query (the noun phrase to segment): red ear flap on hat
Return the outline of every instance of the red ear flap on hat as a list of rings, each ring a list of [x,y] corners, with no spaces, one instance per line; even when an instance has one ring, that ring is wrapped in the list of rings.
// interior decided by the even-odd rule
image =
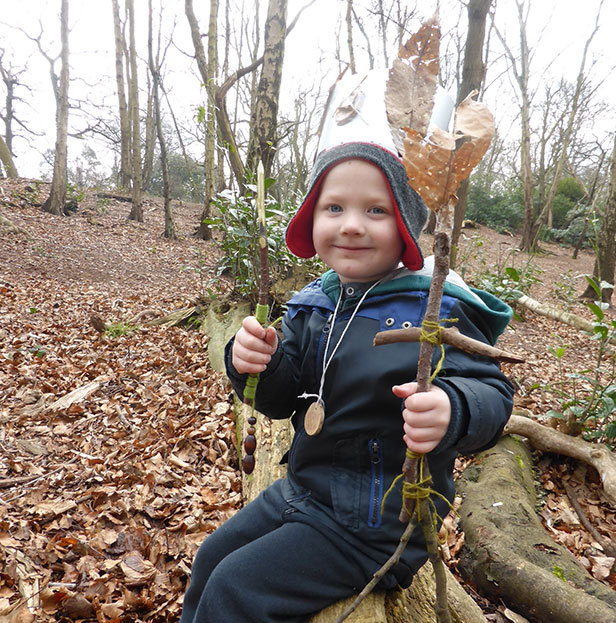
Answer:
[[[313,257],[316,252],[312,239],[313,214],[323,181],[329,170],[342,161],[356,159],[363,160],[377,167],[383,175],[391,195],[392,202],[396,209],[396,224],[404,245],[404,249],[401,260],[405,266],[411,270],[417,270],[423,267],[423,257],[417,241],[427,218],[427,209],[421,198],[409,185],[404,165],[395,155],[386,149],[373,143],[354,142],[336,146],[320,153],[315,162],[309,183],[308,192],[299,209],[288,225],[286,235],[287,246],[294,255],[303,258]]]

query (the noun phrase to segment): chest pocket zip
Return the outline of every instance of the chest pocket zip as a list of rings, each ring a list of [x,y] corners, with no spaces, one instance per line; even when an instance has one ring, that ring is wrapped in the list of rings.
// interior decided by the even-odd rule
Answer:
[[[383,495],[383,472],[382,449],[379,439],[372,439],[368,443],[371,468],[370,506],[369,509],[368,526],[372,528],[378,528],[381,524],[381,506]]]

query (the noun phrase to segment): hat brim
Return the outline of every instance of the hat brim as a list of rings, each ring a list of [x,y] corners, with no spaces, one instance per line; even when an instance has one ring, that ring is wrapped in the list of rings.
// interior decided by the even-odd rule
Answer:
[[[300,207],[288,225],[286,233],[286,242],[289,249],[295,256],[306,259],[312,257],[316,254],[312,234],[314,210],[320,193],[323,182],[328,172],[339,163],[349,160],[363,160],[379,169],[386,183],[395,211],[396,226],[404,245],[401,261],[409,270],[420,270],[423,265],[423,256],[415,241],[411,236],[403,219],[389,181],[381,169],[372,161],[359,155],[354,155],[337,160],[324,170],[320,174],[312,183],[306,196]]]

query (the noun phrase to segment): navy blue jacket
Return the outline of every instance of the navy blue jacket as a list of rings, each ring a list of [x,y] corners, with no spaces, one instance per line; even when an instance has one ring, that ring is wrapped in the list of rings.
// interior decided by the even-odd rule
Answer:
[[[413,272],[400,268],[391,279],[376,286],[361,305],[326,372],[323,398],[327,409],[323,429],[317,436],[307,436],[303,426],[304,413],[314,399],[298,398],[302,393],[317,394],[323,365],[323,352],[329,330],[333,332],[328,353],[332,352],[360,296],[346,297],[333,326],[329,326],[341,286],[336,274],[331,270],[290,299],[283,323],[283,339],[259,382],[255,408],[272,419],[292,417],[295,434],[287,456],[288,474],[284,484],[286,498],[300,511],[299,518],[370,556],[380,566],[393,552],[405,527],[398,519],[401,502],[399,487],[387,497],[382,515],[381,506],[384,494],[401,470],[405,452],[400,399],[392,395],[391,386],[415,380],[420,344],[406,343],[372,346],[376,332],[408,326],[420,326],[425,313],[430,277],[425,271]],[[433,383],[448,393],[452,407],[451,423],[445,437],[428,456],[434,489],[451,502],[455,493],[452,474],[456,454],[475,452],[495,445],[511,412],[513,388],[495,361],[447,346],[441,371]],[[456,326],[463,334],[493,345],[511,318],[511,309],[491,294],[446,282],[440,314],[444,326]],[[414,573],[426,560],[425,544],[418,528],[394,571],[399,584],[407,587]],[[240,398],[245,380],[230,364],[230,343],[227,348],[227,372]],[[434,495],[434,502],[442,518],[449,512],[448,504]],[[440,358],[440,348],[435,348],[433,364]]]

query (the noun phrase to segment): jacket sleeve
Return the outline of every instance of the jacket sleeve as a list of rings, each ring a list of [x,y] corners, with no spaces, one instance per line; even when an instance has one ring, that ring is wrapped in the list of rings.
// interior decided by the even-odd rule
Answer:
[[[451,421],[447,433],[434,452],[452,448],[462,454],[474,453],[488,448],[496,444],[512,412],[514,387],[501,371],[498,361],[487,357],[469,354],[455,348],[446,346],[443,369],[433,383],[448,393],[452,407]],[[466,335],[483,342],[493,344],[497,337],[491,334],[489,325],[477,310],[461,302],[452,312],[456,318],[455,326]]]
[[[302,316],[298,315],[291,322],[285,314],[282,327],[283,339],[278,341],[278,346],[266,370],[260,374],[256,395],[255,408],[260,412],[273,419],[282,419],[290,417],[294,410],[297,397],[302,356],[301,347]],[[233,366],[231,360],[231,351],[234,337],[225,346],[225,363],[227,375],[231,382],[234,390],[240,399],[243,399],[243,392],[248,375],[238,373]]]

